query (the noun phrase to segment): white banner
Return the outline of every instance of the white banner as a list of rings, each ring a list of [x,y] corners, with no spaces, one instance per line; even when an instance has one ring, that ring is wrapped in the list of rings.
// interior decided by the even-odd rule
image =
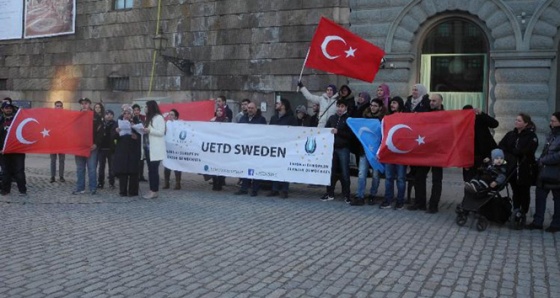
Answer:
[[[0,40],[14,39],[18,39],[22,38],[22,32],[23,12],[24,6],[23,1],[5,0],[0,0],[0,28],[2,28],[0,31]]]
[[[330,184],[334,137],[330,129],[323,128],[267,125],[207,122],[168,121],[167,126],[166,138],[167,158],[163,161],[164,166],[170,169],[186,172],[264,180],[293,182],[326,185]]]

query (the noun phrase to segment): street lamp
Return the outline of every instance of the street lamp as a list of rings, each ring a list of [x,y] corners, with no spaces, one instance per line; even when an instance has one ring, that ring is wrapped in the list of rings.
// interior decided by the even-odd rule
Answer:
[[[167,47],[168,40],[165,36],[160,28],[157,35],[153,39],[154,44],[154,48],[158,53],[164,60],[164,61],[172,63],[176,67],[182,72],[186,75],[191,75],[191,67],[192,63],[189,59],[185,59],[173,56],[163,54],[163,52]]]

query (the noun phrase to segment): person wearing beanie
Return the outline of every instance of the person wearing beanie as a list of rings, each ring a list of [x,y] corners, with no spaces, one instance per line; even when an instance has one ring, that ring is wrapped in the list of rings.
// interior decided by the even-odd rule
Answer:
[[[494,189],[498,186],[504,184],[506,181],[506,174],[507,170],[504,152],[500,149],[496,149],[492,150],[491,154],[491,158],[485,158],[483,162],[486,164],[482,173],[480,176],[476,177],[469,182],[465,182],[465,190],[472,193],[478,193],[486,191],[490,189]]]
[[[346,102],[347,106],[347,112],[350,116],[354,115],[356,108],[356,104],[354,95],[348,85],[342,85],[339,89],[339,100],[343,100]]]
[[[367,111],[370,105],[371,97],[369,93],[365,91],[363,91],[358,94],[358,98],[356,104],[356,108],[352,117],[357,118],[365,117],[364,116],[364,112]]]
[[[303,105],[300,105],[296,107],[296,116],[297,126],[309,127],[310,125],[310,118],[307,112],[307,107]]]
[[[326,126],[327,121],[332,115],[336,114],[336,103],[339,97],[336,86],[331,84],[326,87],[326,92],[321,95],[312,95],[300,80],[298,83],[299,90],[310,103],[319,105],[318,127],[322,128]]]

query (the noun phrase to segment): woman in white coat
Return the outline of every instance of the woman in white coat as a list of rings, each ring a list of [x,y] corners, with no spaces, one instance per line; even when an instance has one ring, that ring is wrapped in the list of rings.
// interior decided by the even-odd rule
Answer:
[[[331,84],[326,87],[326,92],[319,96],[311,94],[301,81],[297,83],[299,88],[300,86],[300,91],[304,96],[307,100],[313,104],[317,104],[320,106],[318,123],[319,123],[317,127],[324,128],[329,117],[336,113],[336,102],[339,97],[336,86]]]
[[[144,131],[145,133],[143,140],[144,144],[143,145],[144,153],[148,163],[148,170],[150,191],[143,198],[150,199],[157,198],[158,194],[160,177],[159,176],[159,165],[166,155],[166,149],[164,135],[165,137],[165,120],[161,113],[158,105],[156,101],[151,100],[146,102],[146,118]]]

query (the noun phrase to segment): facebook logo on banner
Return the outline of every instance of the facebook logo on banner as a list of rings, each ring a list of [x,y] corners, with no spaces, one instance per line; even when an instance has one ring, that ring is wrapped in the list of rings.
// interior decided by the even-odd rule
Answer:
[[[255,170],[253,169],[248,169],[248,175],[250,176],[254,176],[254,174]]]
[[[371,166],[382,173],[384,173],[384,167],[378,160],[376,156],[378,150],[380,146],[382,138],[381,125],[380,121],[378,119],[356,118],[349,118],[347,121],[348,126],[349,126],[361,143],[364,148],[364,151],[367,159]]]

